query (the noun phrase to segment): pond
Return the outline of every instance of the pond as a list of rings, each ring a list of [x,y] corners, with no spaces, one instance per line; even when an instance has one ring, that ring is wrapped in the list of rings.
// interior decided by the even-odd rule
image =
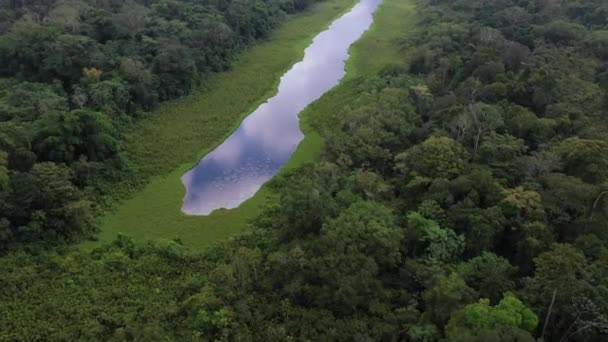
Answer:
[[[182,176],[182,181],[186,189],[186,193],[181,211],[190,215],[207,215],[219,208],[231,209],[238,207],[242,203],[255,195],[262,185],[279,172],[280,168],[286,163],[304,137],[299,126],[299,113],[306,107],[338,84],[345,74],[344,65],[349,56],[348,49],[370,26],[373,20],[373,15],[381,0],[362,0],[348,12],[333,22],[327,30],[318,34],[306,49],[303,60],[295,64],[281,78],[277,94],[269,99],[244,119],[238,128],[220,145],[202,159],[198,165]]]

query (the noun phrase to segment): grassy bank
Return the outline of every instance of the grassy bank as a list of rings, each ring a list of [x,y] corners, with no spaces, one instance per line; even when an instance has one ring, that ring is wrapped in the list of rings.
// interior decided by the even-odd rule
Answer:
[[[213,76],[208,93],[165,104],[129,134],[127,150],[140,174],[153,177],[148,185],[129,199],[124,201],[103,218],[100,241],[112,240],[119,232],[139,239],[179,237],[185,244],[195,247],[203,246],[246,229],[247,222],[257,214],[261,205],[271,198],[271,191],[265,186],[252,198],[235,210],[219,210],[206,217],[185,216],[180,210],[184,189],[179,178],[207,152],[215,147],[236,127],[241,119],[274,93],[280,77],[293,63],[299,60],[314,35],[327,27],[330,22],[353,5],[355,0],[330,0],[320,4],[308,13],[299,15],[287,22],[267,41],[246,51],[231,71]],[[333,115],[352,98],[357,76],[372,75],[387,64],[399,62],[395,41],[412,21],[413,7],[408,0],[385,0],[378,11],[372,28],[351,49],[352,56],[347,65],[348,74],[343,82],[302,113],[302,127],[307,135],[283,171],[315,159],[322,149],[322,138],[310,124],[316,118]]]

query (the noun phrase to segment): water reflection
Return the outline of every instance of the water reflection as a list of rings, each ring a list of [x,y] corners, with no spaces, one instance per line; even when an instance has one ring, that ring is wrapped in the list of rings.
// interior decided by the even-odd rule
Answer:
[[[352,43],[358,39],[371,24],[373,13],[382,0],[362,0],[352,10],[338,19],[325,31],[316,36],[311,44],[305,51],[304,59],[292,67],[281,79],[277,94],[259,107],[243,121],[238,129],[213,151],[204,157],[198,165],[183,176],[182,180],[187,190],[182,209],[185,213],[195,215],[206,215],[219,208],[234,208],[254,195],[265,182],[275,175],[290,157],[303,137],[299,127],[298,113],[336,85],[345,75],[344,62],[348,57],[348,49]]]

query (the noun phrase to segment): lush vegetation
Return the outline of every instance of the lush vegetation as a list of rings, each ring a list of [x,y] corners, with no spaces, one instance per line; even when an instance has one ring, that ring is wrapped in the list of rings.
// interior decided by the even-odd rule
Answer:
[[[215,74],[209,78],[208,91],[162,105],[148,118],[142,120],[126,134],[125,149],[138,176],[142,179],[154,176],[145,186],[104,213],[101,223],[101,231],[96,242],[87,242],[87,248],[111,241],[121,232],[139,240],[159,238],[181,238],[186,246],[201,247],[243,231],[248,226],[247,222],[259,213],[270,192],[265,188],[253,198],[234,210],[218,210],[208,216],[198,217],[184,215],[180,210],[185,190],[180,177],[201,159],[203,155],[218,145],[239,124],[241,119],[274,94],[281,76],[296,62],[302,58],[305,47],[309,45],[315,34],[325,29],[333,19],[352,7],[354,0],[324,0],[311,10],[293,16],[283,25],[274,31],[267,40],[244,51],[229,71]],[[319,154],[318,143],[313,143],[313,148],[303,148],[290,161],[288,167],[297,165],[299,161],[310,161],[312,155]],[[129,191],[130,180],[113,191]]]
[[[232,127],[232,123],[223,119],[251,113],[252,107],[270,96],[264,88],[276,91],[276,81],[302,53],[312,38],[308,33],[312,27],[319,31],[325,29],[331,18],[352,6],[352,1],[326,0],[314,12],[296,16],[273,33],[269,40],[246,51],[228,72],[214,75],[211,79],[212,89],[201,96],[195,96],[163,106],[148,120],[143,120],[137,128],[129,132],[125,148],[141,174],[156,175],[145,187],[104,214],[96,241],[83,244],[88,249],[111,241],[120,233],[140,240],[163,238],[167,239],[180,238],[186,246],[197,248],[204,247],[248,229],[250,221],[256,217],[266,202],[276,200],[276,193],[266,185],[251,199],[232,210],[218,210],[207,216],[192,217],[180,213],[184,192],[180,177],[202,157],[197,149],[204,147],[203,153],[214,147]],[[301,129],[307,134],[295,153],[281,171],[283,173],[320,157],[324,140],[311,123],[338,112],[356,96],[360,77],[374,76],[387,64],[403,62],[403,54],[394,41],[414,32],[410,32],[415,23],[414,3],[392,1],[383,5],[376,11],[378,19],[370,30],[350,48],[346,79],[301,113]],[[366,51],[375,51],[373,56]],[[150,155],[156,156],[150,161]]]
[[[326,141],[321,160],[289,171],[270,184],[280,198],[261,213],[248,233],[198,253],[176,241],[139,244],[126,237],[91,252],[63,250],[14,252],[0,259],[0,339],[229,340],[282,340],[531,341],[605,341],[608,335],[608,147],[606,115],[608,55],[605,50],[608,7],[603,0],[558,2],[529,0],[418,1],[418,30],[392,43],[402,48],[401,63],[384,66],[376,75],[358,74],[347,101],[328,116],[311,110],[309,122]],[[31,172],[43,186],[54,185],[43,177],[62,172],[44,163]],[[382,16],[377,19],[400,20],[399,16]],[[385,0],[384,6],[392,6],[400,0]]]
[[[146,182],[149,176],[133,165],[131,153],[123,153],[124,128],[159,102],[190,94],[196,88],[204,87],[211,74],[229,68],[238,51],[254,41],[267,38],[270,32],[287,14],[305,9],[312,1],[307,0],[283,1],[243,1],[201,2],[183,0],[175,1],[124,1],[53,0],[49,1],[13,1],[0,3],[0,181],[0,251],[15,242],[72,240],[89,234],[96,229],[92,219],[101,196],[115,191],[117,181],[122,189]]]

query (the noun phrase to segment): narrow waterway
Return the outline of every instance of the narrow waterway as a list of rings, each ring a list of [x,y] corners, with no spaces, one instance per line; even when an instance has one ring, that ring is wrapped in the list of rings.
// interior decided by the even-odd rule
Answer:
[[[330,27],[316,36],[310,46],[306,49],[303,60],[294,65],[281,79],[277,94],[261,105],[243,121],[236,131],[231,134],[222,144],[203,158],[198,165],[182,176],[182,181],[186,188],[186,193],[181,211],[191,215],[208,215],[214,210],[221,208],[231,209],[236,207],[256,193],[266,181],[273,177],[288,160],[304,136],[299,127],[299,114],[303,109],[339,83],[345,74],[344,66],[347,59],[349,47],[369,28],[373,20],[373,14],[382,0],[361,0],[354,8],[332,23]]]

